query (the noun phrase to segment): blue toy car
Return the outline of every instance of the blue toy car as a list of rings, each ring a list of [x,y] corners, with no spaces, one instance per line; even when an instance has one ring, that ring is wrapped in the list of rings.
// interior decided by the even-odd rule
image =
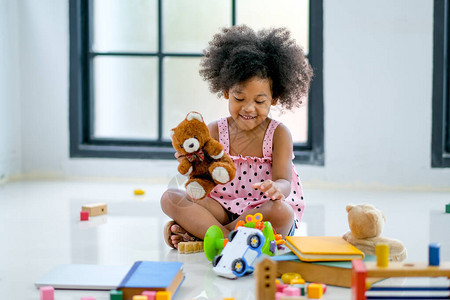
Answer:
[[[243,226],[236,228],[238,229],[229,233],[228,242],[219,255],[215,256],[213,260],[213,271],[221,276],[234,279],[248,273],[252,273],[254,269],[254,264],[257,258],[261,255],[263,246],[265,243],[265,238],[261,231],[257,229]]]

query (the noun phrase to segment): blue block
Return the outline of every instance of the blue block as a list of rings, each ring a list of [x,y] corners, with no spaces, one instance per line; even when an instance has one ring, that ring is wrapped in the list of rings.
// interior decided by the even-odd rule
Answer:
[[[429,248],[429,265],[432,266],[439,266],[440,262],[440,252],[439,254],[440,248],[440,244],[438,243],[430,243]]]

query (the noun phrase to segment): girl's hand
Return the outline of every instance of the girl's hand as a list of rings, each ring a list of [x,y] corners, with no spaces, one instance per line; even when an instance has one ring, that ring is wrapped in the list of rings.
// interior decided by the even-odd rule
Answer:
[[[268,197],[272,200],[283,200],[286,198],[285,197],[282,193],[277,184],[271,180],[266,180],[266,181],[258,183],[253,184],[252,187],[263,192]]]

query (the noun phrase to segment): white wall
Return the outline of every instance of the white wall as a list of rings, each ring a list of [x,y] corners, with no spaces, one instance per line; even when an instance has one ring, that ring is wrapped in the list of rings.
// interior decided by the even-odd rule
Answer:
[[[432,48],[433,1],[413,0],[346,1],[324,0],[324,49],[325,123],[325,167],[297,166],[305,183],[310,184],[371,187],[450,188],[450,169],[430,169],[431,147]],[[22,105],[22,157],[23,171],[26,176],[100,176],[149,178],[162,175],[170,178],[176,174],[175,162],[167,161],[97,159],[69,159],[68,99],[69,87],[69,48],[68,1],[46,0],[22,0],[18,6],[20,21],[20,98]],[[17,67],[15,63],[9,67],[11,71]]]
[[[18,21],[17,6],[15,1],[5,0],[0,0],[0,182],[6,178],[14,176],[21,172],[21,149],[20,110],[19,87],[19,71],[18,48]]]

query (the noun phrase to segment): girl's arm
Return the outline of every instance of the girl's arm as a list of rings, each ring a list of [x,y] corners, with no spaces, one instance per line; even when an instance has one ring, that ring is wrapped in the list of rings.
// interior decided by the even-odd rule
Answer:
[[[291,191],[292,163],[292,154],[293,144],[291,135],[289,129],[281,123],[275,130],[273,139],[272,166],[272,180],[267,180],[261,183],[254,184],[253,187],[260,190],[273,200],[283,200],[288,197]]]

